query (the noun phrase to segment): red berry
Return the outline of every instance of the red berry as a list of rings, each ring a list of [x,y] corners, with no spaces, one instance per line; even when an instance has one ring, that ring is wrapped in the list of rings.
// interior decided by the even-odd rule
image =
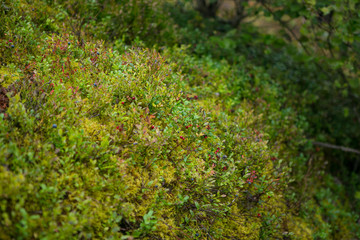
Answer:
[[[152,126],[151,125],[151,129],[154,129],[156,127]]]
[[[124,102],[121,102],[121,104],[124,104]]]
[[[259,217],[261,217],[261,214],[259,213],[256,215]]]
[[[198,96],[193,96],[195,97],[193,98],[197,100],[198,98]]]
[[[132,97],[132,100],[135,100],[135,97]]]

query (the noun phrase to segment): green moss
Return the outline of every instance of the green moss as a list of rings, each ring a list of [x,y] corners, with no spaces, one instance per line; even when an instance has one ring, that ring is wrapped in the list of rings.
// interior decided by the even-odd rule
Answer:
[[[10,69],[5,67],[1,67],[3,68],[0,68],[0,86],[2,86],[6,88],[15,83],[15,81],[19,80],[19,74],[13,70]]]

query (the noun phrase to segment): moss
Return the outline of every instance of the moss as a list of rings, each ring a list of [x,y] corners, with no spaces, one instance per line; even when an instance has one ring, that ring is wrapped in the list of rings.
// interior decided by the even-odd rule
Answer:
[[[19,80],[19,74],[15,71],[11,69],[6,67],[2,67],[1,69],[0,67],[0,86],[7,88],[13,84],[15,83],[15,81]]]
[[[90,136],[92,140],[96,142],[100,141],[109,136],[109,134],[106,130],[106,126],[105,126],[101,124],[96,120],[94,119],[90,119],[86,118],[84,119],[83,119],[80,125],[84,130],[84,133],[88,136]]]

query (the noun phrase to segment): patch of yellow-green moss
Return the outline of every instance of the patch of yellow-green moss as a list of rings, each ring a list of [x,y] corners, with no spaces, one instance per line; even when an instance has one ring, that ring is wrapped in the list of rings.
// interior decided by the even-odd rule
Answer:
[[[6,67],[1,67],[0,70],[0,86],[2,86],[6,88],[8,87],[16,81],[19,80],[19,74],[16,72]]]

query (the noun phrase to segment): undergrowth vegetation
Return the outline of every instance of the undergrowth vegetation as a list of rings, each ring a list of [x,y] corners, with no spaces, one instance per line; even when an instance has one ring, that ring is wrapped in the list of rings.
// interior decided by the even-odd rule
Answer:
[[[359,236],[357,216],[338,194],[344,193],[344,188],[333,183],[337,180],[324,173],[324,153],[313,148],[305,136],[309,126],[305,114],[292,106],[282,84],[266,68],[249,61],[246,54],[224,60],[214,54],[202,54],[212,49],[204,43],[194,49],[185,39],[184,28],[170,17],[162,1],[129,0],[119,3],[115,1],[42,1],[1,1],[0,52],[0,239],[284,239],[354,239]],[[231,35],[227,44],[214,37],[209,41],[216,41],[231,53]]]

